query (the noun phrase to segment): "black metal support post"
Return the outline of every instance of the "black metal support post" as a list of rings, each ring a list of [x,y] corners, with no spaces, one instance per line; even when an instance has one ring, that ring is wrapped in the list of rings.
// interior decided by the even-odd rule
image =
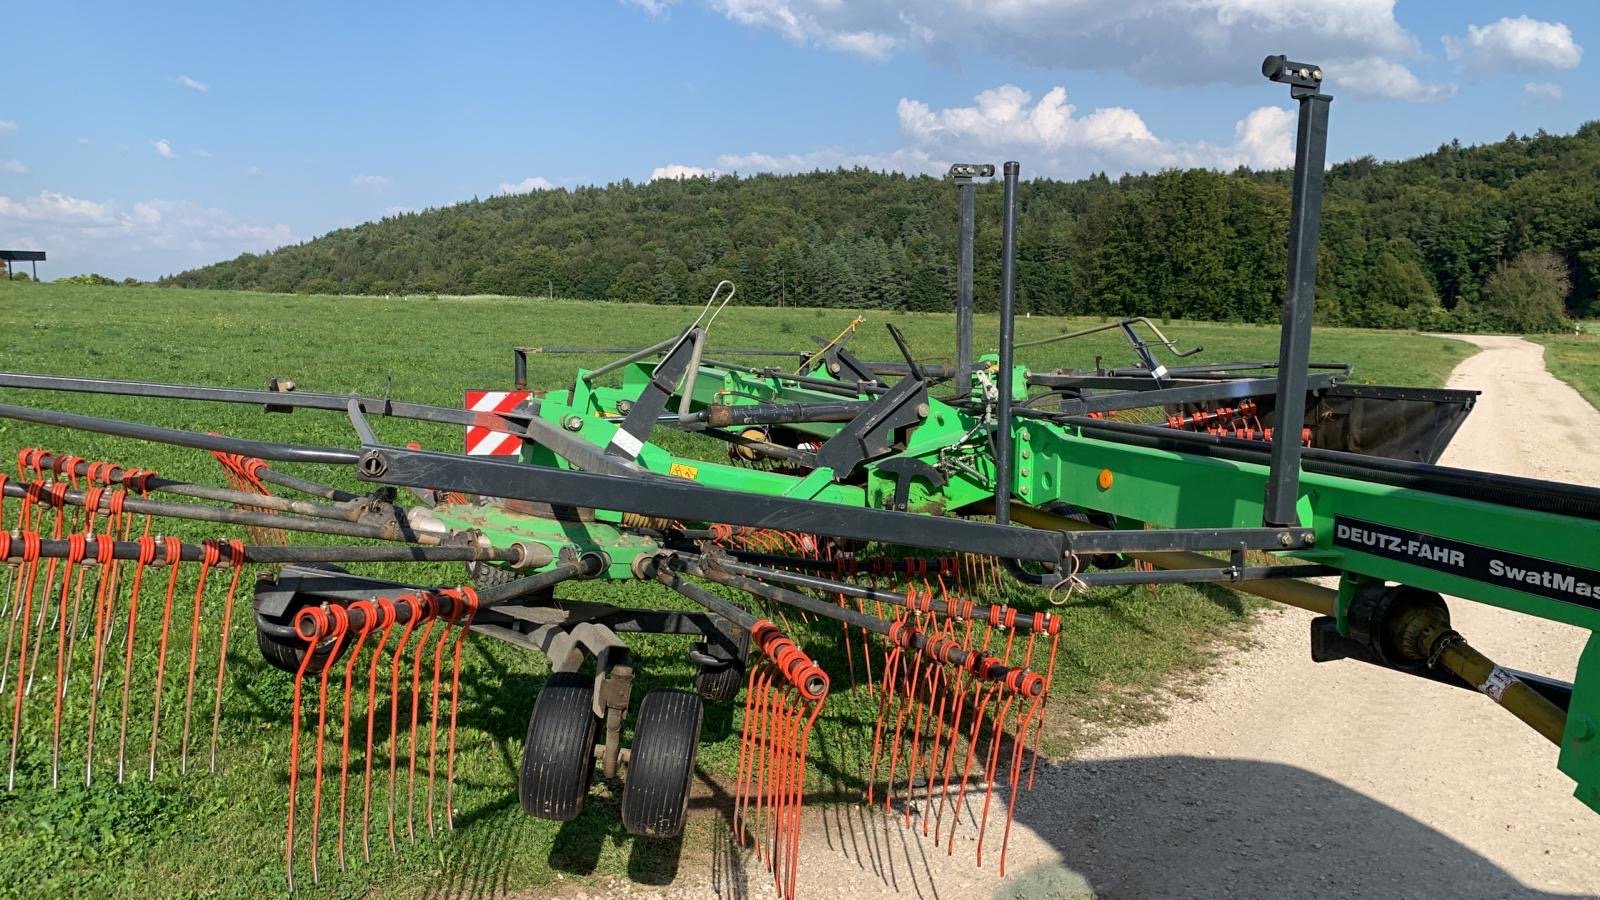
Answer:
[[[973,282],[974,260],[973,256],[975,217],[975,185],[970,175],[956,175],[953,179],[956,186],[958,202],[958,239],[956,325],[957,336],[956,377],[958,391],[964,393],[970,389],[973,355]]]
[[[1280,55],[1266,58],[1262,73],[1271,80],[1289,84],[1299,109],[1288,250],[1286,295],[1282,316],[1276,404],[1278,426],[1273,437],[1263,519],[1263,525],[1290,526],[1299,525],[1297,509],[1301,453],[1300,432],[1305,413],[1305,395],[1313,315],[1330,97],[1320,92],[1323,74],[1320,67],[1289,61]]]
[[[1003,166],[1004,179],[1002,217],[1002,261],[1000,294],[999,375],[995,445],[995,491],[996,523],[1003,525],[1009,524],[1012,462],[1012,377],[1014,362],[1014,329],[1017,190],[1020,165],[1015,161],[1008,161]]]

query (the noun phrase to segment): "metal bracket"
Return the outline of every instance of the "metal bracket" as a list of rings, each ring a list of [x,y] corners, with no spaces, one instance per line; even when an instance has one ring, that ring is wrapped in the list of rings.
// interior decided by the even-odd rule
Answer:
[[[912,481],[919,477],[924,479],[930,487],[942,487],[948,483],[947,477],[937,469],[923,461],[908,457],[895,457],[879,463],[876,469],[896,476],[896,486],[889,509],[904,511],[908,510],[909,492]]]
[[[653,370],[648,384],[635,400],[605,450],[606,455],[634,460],[666,407],[668,400],[676,391],[704,339],[704,332],[696,327],[688,328]]]
[[[823,445],[818,452],[818,464],[833,470],[835,481],[843,481],[860,463],[904,448],[906,431],[925,420],[930,410],[925,382],[913,377],[907,377],[896,383]]]

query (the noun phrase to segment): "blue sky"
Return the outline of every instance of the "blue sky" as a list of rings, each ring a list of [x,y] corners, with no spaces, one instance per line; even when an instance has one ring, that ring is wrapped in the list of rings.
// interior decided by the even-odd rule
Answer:
[[[0,247],[44,248],[51,254],[42,276],[88,272],[148,278],[310,237],[388,214],[503,192],[731,171],[791,171],[843,165],[938,173],[952,160],[1021,160],[1025,174],[1068,178],[1179,166],[1281,165],[1290,159],[1293,121],[1288,92],[1259,78],[1258,61],[1269,51],[1324,65],[1334,96],[1330,159],[1410,157],[1452,139],[1480,143],[1539,129],[1563,133],[1600,116],[1589,44],[1600,26],[1600,5],[1593,2],[1362,0],[589,0],[522,4],[295,3],[201,4],[53,3],[10,19],[0,79],[8,88],[0,119]]]

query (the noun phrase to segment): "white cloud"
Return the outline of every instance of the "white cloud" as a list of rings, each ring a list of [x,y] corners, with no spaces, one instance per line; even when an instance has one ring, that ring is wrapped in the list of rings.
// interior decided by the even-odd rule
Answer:
[[[209,150],[196,148],[190,151],[192,155],[204,158],[211,158],[213,154]]]
[[[1234,144],[1232,149],[1237,165],[1246,165],[1255,168],[1291,168],[1294,161],[1293,135],[1296,125],[1296,113],[1285,107],[1261,107],[1248,114],[1246,118],[1236,123]]]
[[[1334,86],[1357,96],[1372,99],[1401,101],[1419,103],[1435,103],[1450,99],[1458,92],[1458,86],[1454,84],[1434,84],[1425,82],[1404,65],[1387,60],[1374,58],[1349,65],[1332,78]]]
[[[18,130],[18,126],[14,121],[6,120],[0,120],[0,135],[6,135],[14,133]]]
[[[742,154],[725,154],[718,157],[716,170],[732,172],[771,172],[788,173],[821,170],[864,168],[879,171],[893,171],[913,173],[933,173],[947,169],[948,165],[930,158],[928,154],[920,150],[904,149],[883,153],[853,153],[833,148],[824,148],[810,152],[775,155],[757,152]]]
[[[624,3],[635,5],[643,9],[652,17],[661,17],[666,15],[672,6],[680,0],[623,0]]]
[[[27,166],[19,160],[11,159],[0,159],[0,173],[19,175],[25,174],[30,170]]]
[[[184,87],[200,92],[209,92],[209,84],[198,81],[185,74],[179,76],[175,79],[178,84]]]
[[[661,179],[677,179],[709,177],[715,173],[708,169],[704,168],[673,163],[653,169],[648,180],[653,181]]]
[[[971,0],[701,0],[733,22],[775,32],[793,43],[830,49],[870,59],[881,59],[903,50],[917,50],[940,62],[955,65],[965,49],[1010,58],[1048,69],[1116,71],[1153,85],[1174,86],[1213,81],[1257,83],[1255,62],[1268,52],[1291,47],[1297,58],[1315,61],[1334,74],[1374,57],[1396,64],[1420,56],[1419,41],[1394,18],[1395,0],[1323,0],[1317,3],[1292,3],[1273,0]],[[639,5],[653,10],[658,0],[634,0]]]
[[[86,137],[77,137],[77,143],[81,145],[87,145],[90,143],[90,139]]]
[[[1283,168],[1292,164],[1295,115],[1291,109],[1272,106],[1256,108],[1236,123],[1232,143],[1221,147],[1204,141],[1182,142],[1157,137],[1135,110],[1119,107],[1100,108],[1081,115],[1067,100],[1066,89],[1057,85],[1036,102],[1030,93],[1014,85],[1004,85],[978,94],[972,106],[934,109],[922,101],[903,97],[896,111],[905,146],[886,152],[864,153],[828,148],[799,153],[775,154],[758,152],[720,155],[713,170],[681,165],[658,168],[652,178],[693,176],[722,172],[792,172],[855,167],[911,173],[942,174],[952,161],[997,161],[1006,157],[1028,160],[1027,175],[1076,178],[1100,171],[1116,174],[1176,167],[1206,167],[1227,170],[1243,165],[1259,169]]]
[[[244,173],[249,176],[258,176],[263,174],[263,170],[258,166],[253,164],[248,166],[244,169]]]
[[[1565,23],[1535,20],[1523,14],[1514,19],[1508,17],[1484,26],[1470,25],[1465,36],[1446,36],[1442,39],[1448,57],[1459,64],[1463,70],[1477,74],[1504,72],[1529,72],[1550,69],[1572,69],[1579,65],[1583,52]]]
[[[1523,89],[1524,95],[1533,100],[1552,103],[1561,100],[1563,96],[1563,89],[1559,84],[1544,82],[1529,82],[1524,84]]]
[[[555,185],[547,179],[541,176],[529,176],[516,183],[508,182],[500,182],[495,194],[515,194],[554,189]]]
[[[6,219],[71,227],[109,226],[117,222],[110,205],[84,200],[56,192],[42,191],[37,197],[15,200],[0,194],[0,221]]]
[[[169,140],[163,138],[154,140],[150,142],[157,155],[166,159],[172,159],[176,155]]]
[[[351,183],[356,186],[369,189],[375,192],[381,192],[392,184],[392,178],[382,175],[358,174],[352,177]]]
[[[1122,107],[1099,108],[1082,115],[1069,103],[1066,88],[1057,85],[1035,103],[1030,93],[1013,85],[1004,85],[978,94],[974,106],[933,110],[920,100],[902,99],[897,107],[901,132],[919,152],[947,157],[970,157],[985,151],[1029,159],[1036,174],[1077,178],[1095,171],[1125,172],[1185,166],[1274,168],[1292,162],[1292,112],[1278,107],[1261,107],[1236,124],[1234,144],[1222,148],[1205,142],[1179,143],[1156,136],[1136,111]]]
[[[287,225],[254,223],[226,211],[186,201],[151,199],[124,205],[115,200],[95,201],[48,190],[34,196],[13,198],[0,194],[0,245],[47,247],[56,272],[100,271],[106,274],[153,277],[248,252],[264,251],[300,240]]]

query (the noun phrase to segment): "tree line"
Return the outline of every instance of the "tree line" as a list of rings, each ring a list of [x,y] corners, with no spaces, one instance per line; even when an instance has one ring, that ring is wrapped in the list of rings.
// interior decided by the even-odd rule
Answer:
[[[955,290],[955,191],[941,179],[855,169],[784,175],[725,176],[549,190],[483,199],[386,218],[264,254],[250,254],[162,279],[176,286],[331,294],[499,294],[675,304],[702,303],[719,280],[732,279],[745,304],[926,310],[950,310]],[[1600,314],[1600,122],[1590,122],[1571,135],[1511,135],[1499,143],[1467,147],[1454,141],[1415,159],[1384,163],[1367,156],[1332,166],[1327,174],[1318,287],[1318,320],[1324,324],[1392,328],[1543,331],[1564,329],[1570,317]],[[1240,169],[1227,173],[1195,169],[1071,181],[1029,180],[1019,190],[1018,300],[1022,312],[1068,315],[1135,315],[1246,322],[1275,321],[1283,298],[1290,172]],[[999,282],[999,184],[979,187],[975,283],[979,309],[996,308]]]

